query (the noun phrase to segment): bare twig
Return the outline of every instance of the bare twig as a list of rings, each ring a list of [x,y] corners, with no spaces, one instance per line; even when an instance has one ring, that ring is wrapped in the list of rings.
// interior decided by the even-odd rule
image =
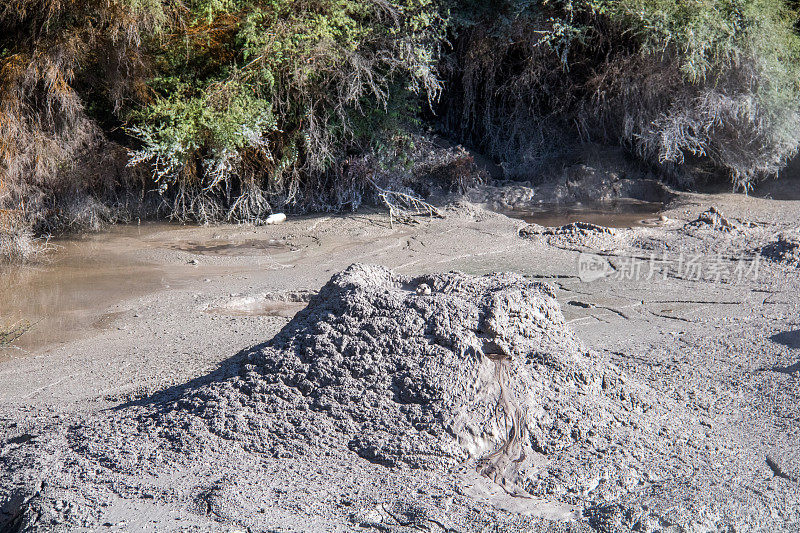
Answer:
[[[426,215],[431,217],[444,218],[444,216],[438,208],[416,196],[407,193],[386,189],[381,187],[375,183],[374,179],[368,179],[369,183],[373,186],[382,202],[389,208],[390,222],[393,226],[393,218],[408,218],[412,216]]]
[[[0,328],[0,348],[10,347],[14,342],[31,329],[32,325],[29,321],[23,320],[10,325],[10,326]]]

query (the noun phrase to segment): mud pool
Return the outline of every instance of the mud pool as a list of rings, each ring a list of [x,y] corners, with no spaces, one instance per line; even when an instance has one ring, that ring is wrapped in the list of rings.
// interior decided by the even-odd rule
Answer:
[[[190,282],[259,267],[216,266],[205,261],[206,256],[250,257],[257,256],[267,257],[292,251],[290,245],[267,238],[228,238],[209,233],[209,229],[162,223],[147,223],[138,225],[118,225],[99,233],[79,238],[56,239],[49,243],[47,256],[36,265],[4,266],[0,282],[0,324],[6,327],[20,326],[26,331],[9,346],[0,348],[0,360],[23,356],[113,327],[125,327],[114,324],[121,312],[114,307],[121,302],[157,291],[179,288]],[[169,251],[186,252],[173,261],[165,262],[157,259]],[[296,307],[287,302],[278,312],[283,316],[296,312]],[[232,313],[249,311],[233,308]]]
[[[577,222],[583,222],[613,228],[627,228],[645,226],[658,225],[660,221],[659,215],[664,205],[660,202],[650,202],[631,200],[619,200],[614,202],[556,205],[541,204],[531,208],[499,211],[503,214],[512,218],[522,219],[526,222],[548,227],[558,227]]]

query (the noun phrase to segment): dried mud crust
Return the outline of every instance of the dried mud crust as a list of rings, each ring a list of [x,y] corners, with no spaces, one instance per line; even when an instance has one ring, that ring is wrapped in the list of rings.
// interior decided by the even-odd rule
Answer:
[[[624,244],[630,254],[646,257],[652,255],[661,258],[669,257],[674,260],[680,255],[686,258],[693,256],[708,259],[716,257],[733,264],[740,260],[753,261],[759,253],[769,258],[783,249],[784,244],[778,243],[772,249],[767,245],[775,238],[772,229],[755,222],[741,218],[728,217],[720,210],[714,206],[710,206],[692,219],[683,223],[677,219],[670,219],[666,228],[639,228]]]
[[[662,217],[658,222],[661,227],[646,227],[631,229],[610,228],[586,222],[578,222],[556,227],[547,227],[536,224],[525,225],[519,231],[519,237],[534,240],[542,240],[552,246],[568,250],[624,253],[663,254],[669,253],[738,254],[753,256],[755,247],[766,238],[763,231],[756,223],[728,218],[712,205],[692,220],[682,224],[677,220]],[[783,244],[779,243],[775,246],[775,253],[791,248],[791,240]]]
[[[800,267],[800,232],[794,231],[792,232],[783,232],[776,236],[775,239],[761,248],[760,252],[763,257],[773,262],[793,267]]]
[[[106,490],[127,497],[180,499],[174,490],[144,488],[141,477],[244,463],[258,457],[289,463],[344,453],[391,471],[478,472],[510,494],[521,498],[539,497],[580,506],[602,505],[666,475],[668,458],[680,453],[671,443],[681,431],[682,412],[644,386],[638,386],[595,353],[586,349],[567,327],[550,286],[510,273],[476,277],[455,273],[406,278],[381,267],[357,264],[336,275],[273,340],[240,356],[214,374],[155,400],[96,417],[57,432],[12,459],[23,506],[17,514],[25,530],[48,530],[43,524],[90,524],[99,517],[97,505]],[[227,506],[219,518],[234,519],[246,509],[246,493],[239,504]],[[35,480],[44,465],[59,472],[46,489]],[[193,497],[203,509],[214,504],[198,486]],[[296,491],[304,483],[294,479]]]

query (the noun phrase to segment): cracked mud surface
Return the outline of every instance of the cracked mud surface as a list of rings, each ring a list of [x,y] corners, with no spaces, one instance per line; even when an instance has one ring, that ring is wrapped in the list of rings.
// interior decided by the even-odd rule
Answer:
[[[390,226],[382,214],[304,218],[265,228],[215,228],[218,239],[231,243],[259,239],[298,243],[289,250],[271,250],[269,257],[229,254],[203,254],[192,281],[113,304],[115,328],[0,362],[0,525],[15,520],[33,531],[86,530],[420,531],[796,531],[800,526],[800,328],[797,267],[783,255],[767,256],[772,243],[789,243],[800,225],[800,202],[716,194],[680,194],[665,210],[665,225],[580,234],[587,229],[525,233],[523,223],[465,205],[452,208],[444,220],[421,219],[416,226]],[[282,436],[265,440],[274,412],[248,418],[254,392],[242,393],[250,382],[241,373],[245,359],[263,370],[268,361],[283,361],[279,375],[299,375],[292,358],[269,357],[266,345],[290,319],[279,314],[241,312],[242,301],[298,303],[292,295],[320,288],[336,273],[356,261],[386,265],[400,281],[396,301],[436,299],[436,274],[456,269],[470,275],[513,271],[520,286],[548,282],[574,339],[554,346],[592,353],[586,373],[548,371],[534,378],[535,365],[508,371],[500,358],[481,358],[488,377],[506,374],[542,386],[528,405],[516,393],[507,399],[511,414],[527,405],[528,463],[514,468],[513,481],[504,488],[487,477],[485,459],[507,442],[499,431],[471,455],[454,435],[447,416],[424,418],[423,403],[410,403],[436,431],[406,425],[403,436],[426,435],[411,448],[453,450],[448,460],[405,462],[404,438],[393,441],[385,430],[389,420],[416,419],[399,410],[377,429],[350,428],[343,413],[368,412],[369,394],[350,399],[354,408],[337,413],[321,407],[331,395],[316,386],[319,410],[313,410],[314,393],[285,401],[309,416],[280,415]],[[609,265],[608,275],[586,283],[576,270],[580,254],[595,254]],[[144,257],[157,264],[187,263],[186,250],[160,250]],[[656,275],[628,275],[632,256],[647,265],[653,256],[662,261]],[[761,252],[758,272],[737,280],[732,273],[742,259],[750,262]],[[687,271],[678,260],[699,255],[701,272]],[[185,241],[202,241],[205,228],[182,229]],[[401,288],[424,279],[432,294]],[[299,336],[284,331],[285,346],[299,346]],[[436,382],[415,391],[453,391]],[[231,439],[241,423],[249,439]],[[426,380],[409,370],[412,385]],[[465,298],[478,310],[481,298]],[[520,450],[507,449],[506,456],[520,457]],[[728,225],[708,213],[712,206]],[[384,312],[395,309],[389,294]]]

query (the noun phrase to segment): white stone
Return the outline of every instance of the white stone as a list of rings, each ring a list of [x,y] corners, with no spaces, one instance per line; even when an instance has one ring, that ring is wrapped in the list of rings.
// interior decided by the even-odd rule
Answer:
[[[280,223],[285,222],[287,217],[284,213],[276,213],[268,216],[265,222],[267,224],[276,224]]]

